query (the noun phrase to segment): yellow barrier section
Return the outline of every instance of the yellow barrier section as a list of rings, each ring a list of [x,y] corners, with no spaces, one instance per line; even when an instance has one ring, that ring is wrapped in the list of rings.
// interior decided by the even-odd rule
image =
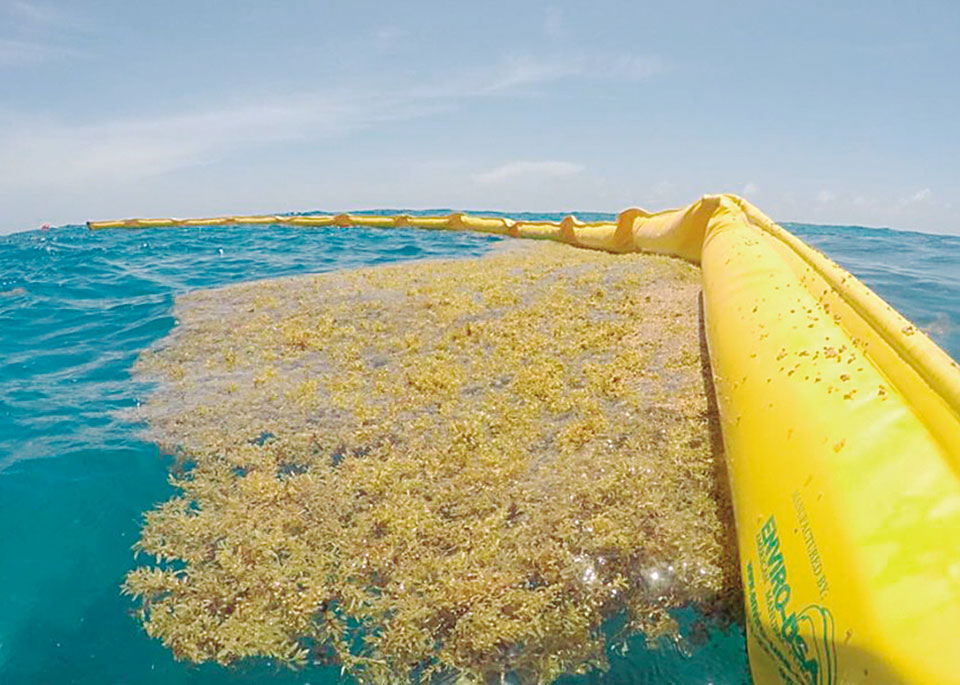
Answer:
[[[589,233],[599,231],[603,235],[613,232],[618,224],[610,222],[584,223],[569,215],[561,222],[537,221],[517,221],[501,217],[477,217],[457,212],[443,216],[383,215],[354,215],[346,213],[334,215],[297,215],[283,216],[267,215],[222,217],[201,219],[156,218],[146,219],[141,218],[111,221],[87,222],[88,229],[96,230],[110,228],[145,228],[230,225],[284,225],[314,227],[337,226],[341,227],[356,226],[384,228],[397,227],[411,227],[441,230],[467,230],[518,237],[554,239],[575,244],[574,231],[583,232],[589,244]],[[599,249],[606,249],[601,240],[595,240]]]
[[[705,323],[736,516],[751,669],[757,683],[960,683],[956,636],[960,627],[960,366],[861,282],[735,195],[713,195],[682,209],[652,214],[636,208],[621,212],[616,223],[584,224],[569,216],[560,223],[472,217],[457,213],[444,217],[379,216],[271,217],[242,223],[396,226],[475,230],[521,237],[554,239],[583,247],[619,252],[646,251],[677,256],[701,264]],[[199,225],[185,220],[141,220],[89,223],[91,228]]]
[[[232,216],[230,219],[230,223],[235,224],[274,224],[280,222],[277,216]]]

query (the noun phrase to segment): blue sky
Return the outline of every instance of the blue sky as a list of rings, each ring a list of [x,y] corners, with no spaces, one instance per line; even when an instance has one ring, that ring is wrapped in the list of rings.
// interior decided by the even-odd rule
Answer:
[[[960,234],[960,3],[915,1],[691,2],[384,2],[112,1],[59,3],[28,0],[0,0],[0,232],[102,218],[386,207],[615,212],[632,205],[656,209],[682,205],[707,192],[738,191],[778,220],[883,226]]]

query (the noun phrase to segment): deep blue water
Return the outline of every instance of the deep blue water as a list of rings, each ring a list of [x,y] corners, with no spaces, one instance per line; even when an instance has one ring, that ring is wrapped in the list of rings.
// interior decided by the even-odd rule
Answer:
[[[337,669],[315,669],[294,673],[263,663],[228,670],[213,666],[197,667],[175,662],[158,642],[148,639],[131,616],[129,602],[117,589],[133,562],[130,547],[137,538],[142,512],[170,496],[166,461],[154,446],[136,439],[137,427],[118,421],[115,411],[135,404],[146,390],[130,381],[129,370],[138,353],[171,330],[173,297],[185,291],[259,278],[322,271],[419,258],[477,255],[500,239],[491,236],[411,230],[257,227],[122,230],[91,232],[77,226],[0,237],[0,684],[9,685],[53,683],[142,684],[334,683],[340,677]],[[960,238],[882,230],[793,224],[788,227],[835,258],[937,339],[955,357],[960,357]],[[642,639],[633,640],[626,655],[615,657],[605,682],[743,683],[748,679],[742,632],[714,632],[709,643],[684,656],[669,645],[654,653],[644,649]],[[571,682],[597,682],[597,677],[570,679]]]

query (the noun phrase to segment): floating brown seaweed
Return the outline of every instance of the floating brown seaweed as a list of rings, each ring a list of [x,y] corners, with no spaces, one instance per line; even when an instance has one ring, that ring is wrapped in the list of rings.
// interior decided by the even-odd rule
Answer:
[[[607,618],[626,615],[628,631],[642,631],[651,639],[675,630],[667,610],[692,602],[712,610],[737,602],[736,548],[728,543],[731,517],[718,475],[723,460],[704,383],[697,311],[699,273],[690,264],[658,256],[618,256],[550,244],[501,251],[481,259],[414,263],[239,285],[187,295],[177,301],[178,328],[161,346],[142,355],[136,373],[161,381],[143,408],[153,439],[191,459],[192,467],[172,477],[180,494],[148,513],[137,549],[156,560],[129,573],[124,589],[136,597],[147,633],[161,639],[178,658],[226,664],[247,657],[271,657],[294,665],[335,659],[363,682],[427,681],[441,673],[479,682],[510,672],[523,682],[548,682],[561,674],[605,667]]]

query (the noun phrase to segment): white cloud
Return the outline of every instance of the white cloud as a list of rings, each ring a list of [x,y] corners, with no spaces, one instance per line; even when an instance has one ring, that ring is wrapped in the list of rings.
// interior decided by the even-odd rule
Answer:
[[[817,202],[821,204],[826,204],[832,202],[836,199],[836,194],[830,190],[824,189],[819,192],[816,197]]]
[[[897,204],[898,208],[903,208],[912,205],[929,201],[932,197],[932,192],[930,188],[923,188],[910,195],[900,199]]]
[[[473,175],[475,181],[482,184],[495,184],[522,178],[548,178],[568,176],[576,174],[582,171],[584,167],[578,164],[566,161],[549,160],[537,161],[518,160],[503,164],[485,172]]]
[[[741,194],[745,197],[756,195],[759,191],[759,187],[754,183],[749,181],[742,186]]]

